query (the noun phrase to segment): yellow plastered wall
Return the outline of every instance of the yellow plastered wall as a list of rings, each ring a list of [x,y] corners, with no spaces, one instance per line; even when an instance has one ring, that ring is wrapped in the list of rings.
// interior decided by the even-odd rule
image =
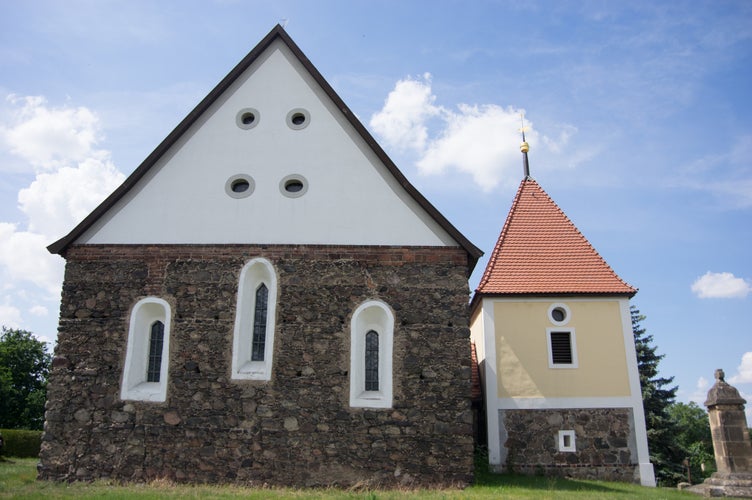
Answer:
[[[622,397],[630,395],[620,304],[618,300],[608,301],[553,300],[537,302],[495,302],[494,307],[494,318],[497,353],[498,397],[503,398],[533,398],[596,397]],[[564,303],[570,310],[570,321],[561,329],[572,328],[575,332],[578,368],[549,368],[547,328],[558,328],[549,320],[548,309],[554,303]]]

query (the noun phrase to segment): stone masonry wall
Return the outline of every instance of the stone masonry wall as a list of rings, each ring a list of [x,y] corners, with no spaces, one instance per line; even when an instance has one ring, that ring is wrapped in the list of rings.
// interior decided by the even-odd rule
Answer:
[[[500,410],[501,440],[502,450],[506,452],[506,460],[502,459],[502,470],[528,474],[552,475],[588,479],[611,480],[627,482],[639,481],[639,467],[636,450],[632,410],[627,408],[599,408],[590,409],[504,410]],[[558,452],[558,434],[559,430],[575,430],[576,452]]]
[[[459,248],[210,245],[194,246],[87,245],[68,248],[57,346],[50,378],[39,478],[76,481],[103,478],[140,481],[162,478],[184,482],[226,482],[304,486],[370,484],[466,484],[472,479],[473,453],[468,315],[467,254]],[[239,274],[244,264],[254,256],[270,259],[278,274],[278,301],[271,382],[230,380],[231,354]],[[393,375],[394,404],[392,409],[349,408],[349,368],[350,318],[355,308],[367,299],[381,299],[395,312]],[[131,308],[140,298],[152,295],[167,300],[173,310],[166,403],[126,401],[119,399]]]

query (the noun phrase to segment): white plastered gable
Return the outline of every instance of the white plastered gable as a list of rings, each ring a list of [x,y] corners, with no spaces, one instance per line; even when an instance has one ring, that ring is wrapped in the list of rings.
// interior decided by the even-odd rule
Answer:
[[[457,241],[409,194],[284,42],[276,40],[212,103],[180,138],[151,166],[146,174],[76,239],[78,243],[101,244],[209,244],[236,243],[458,246]],[[226,187],[229,179],[241,175],[251,179],[252,194],[240,197],[229,195]],[[287,196],[280,182],[292,176],[305,181],[305,193],[300,196]],[[307,113],[308,125],[297,129],[289,125],[288,114],[297,108]],[[253,108],[255,123],[251,128],[238,126],[238,112]]]

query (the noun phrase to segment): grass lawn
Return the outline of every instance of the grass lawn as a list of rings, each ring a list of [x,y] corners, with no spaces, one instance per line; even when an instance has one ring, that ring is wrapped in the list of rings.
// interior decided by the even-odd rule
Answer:
[[[375,490],[371,491],[332,489],[250,488],[228,485],[217,486],[207,485],[177,485],[165,482],[125,485],[104,481],[71,484],[36,481],[36,459],[18,459],[12,458],[0,463],[0,498],[71,498],[84,499],[97,498],[120,499],[204,498],[223,499],[227,498],[264,499],[290,498],[307,499],[395,499],[399,498],[434,499],[591,499],[609,498],[626,499],[696,499],[701,497],[671,489],[647,488],[629,484],[592,481],[501,475],[485,473],[480,474],[475,485],[463,490]]]

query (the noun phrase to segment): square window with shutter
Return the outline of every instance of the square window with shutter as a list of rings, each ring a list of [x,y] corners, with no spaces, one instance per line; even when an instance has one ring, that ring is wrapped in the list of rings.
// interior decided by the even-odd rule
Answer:
[[[573,329],[547,329],[548,339],[549,363],[549,368],[577,368],[577,358],[575,346],[575,337]]]

